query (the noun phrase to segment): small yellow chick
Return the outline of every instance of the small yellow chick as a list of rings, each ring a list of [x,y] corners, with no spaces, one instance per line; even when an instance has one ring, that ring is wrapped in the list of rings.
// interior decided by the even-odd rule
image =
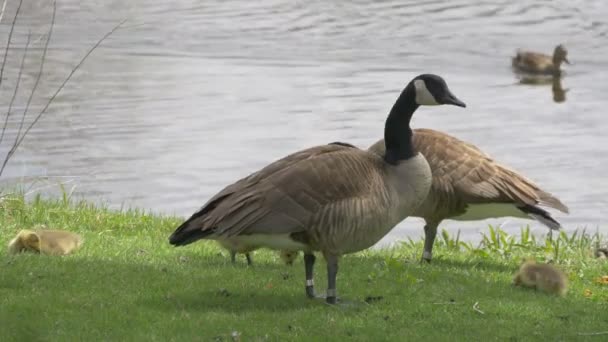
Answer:
[[[299,254],[299,251],[291,251],[283,250],[281,251],[280,252],[280,257],[283,262],[287,265],[292,265],[293,263],[297,258]]]
[[[9,253],[14,254],[25,251],[50,255],[67,255],[81,247],[83,240],[79,235],[68,231],[41,229],[34,230],[21,230],[14,239],[9,242],[8,247]]]
[[[516,273],[513,280],[513,285],[518,286],[529,287],[549,293],[561,296],[565,295],[567,291],[567,279],[564,273],[553,265],[549,264],[536,263],[534,260],[525,260]]]

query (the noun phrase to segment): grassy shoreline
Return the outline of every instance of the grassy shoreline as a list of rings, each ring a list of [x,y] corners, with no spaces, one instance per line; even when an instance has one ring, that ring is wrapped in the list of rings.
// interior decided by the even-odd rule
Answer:
[[[600,340],[608,335],[589,335],[608,331],[608,286],[595,281],[608,273],[608,263],[592,258],[593,236],[557,236],[550,240],[521,236],[509,236],[499,230],[490,229],[481,247],[460,242],[448,235],[438,238],[432,264],[419,264],[422,241],[410,241],[390,249],[370,250],[344,257],[338,277],[340,296],[356,303],[349,306],[332,307],[304,298],[303,262],[300,257],[292,267],[282,265],[276,253],[258,250],[254,256],[254,267],[247,267],[241,255],[235,266],[230,264],[228,254],[212,242],[197,243],[183,248],[174,248],[167,243],[167,237],[180,222],[180,218],[160,216],[138,210],[113,211],[83,202],[73,203],[69,199],[45,200],[38,197],[26,202],[22,196],[5,196],[0,203],[0,250],[2,266],[0,279],[0,341],[46,340],[214,340],[218,341],[337,340],[416,340],[420,339],[455,340]],[[83,249],[68,257],[50,257],[27,254],[8,256],[5,246],[17,231],[37,224],[79,232],[85,239]],[[569,275],[570,289],[565,299],[510,286],[511,277],[521,258],[533,255],[540,260],[554,259]],[[317,291],[324,292],[325,286],[325,263],[320,258],[315,269]]]

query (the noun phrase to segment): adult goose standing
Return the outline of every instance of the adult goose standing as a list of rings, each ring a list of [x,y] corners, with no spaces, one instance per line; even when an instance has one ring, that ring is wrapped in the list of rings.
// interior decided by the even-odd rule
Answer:
[[[497,162],[475,146],[442,132],[429,129],[415,129],[413,136],[413,149],[426,157],[432,171],[432,184],[428,195],[422,204],[409,216],[420,217],[425,220],[425,243],[422,259],[430,262],[432,258],[432,250],[438,226],[445,219],[464,221],[484,220],[489,218],[508,217],[529,218],[537,220],[551,229],[559,230],[560,224],[546,211],[538,206],[544,206],[568,213],[568,209],[558,198],[543,190],[530,180],[513,170]],[[380,140],[373,145],[368,150],[381,156],[385,154],[384,140]]]
[[[336,304],[336,277],[338,270],[338,258],[342,255],[359,251],[371,247],[417,208],[425,200],[431,185],[431,170],[424,156],[415,151],[412,144],[410,122],[413,114],[420,105],[446,105],[466,106],[452,94],[444,80],[437,75],[423,74],[410,81],[397,99],[386,120],[384,133],[386,153],[382,156],[358,149],[332,144],[313,147],[291,154],[228,186],[213,197],[170,235],[169,242],[176,246],[183,246],[202,239],[243,241],[246,245],[283,250],[302,250],[305,254],[306,295],[315,298],[313,281],[314,251],[321,251],[327,263],[328,282],[326,303]]]
[[[516,52],[516,56],[512,58],[512,67],[516,70],[522,72],[534,74],[553,75],[559,75],[561,71],[560,67],[563,62],[570,64],[567,58],[567,49],[561,44],[555,47],[553,54],[553,56],[535,52],[519,50]]]

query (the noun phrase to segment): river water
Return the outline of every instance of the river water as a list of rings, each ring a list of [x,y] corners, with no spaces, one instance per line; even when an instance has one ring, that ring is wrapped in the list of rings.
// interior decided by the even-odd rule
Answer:
[[[571,208],[571,215],[555,214],[569,232],[580,227],[608,232],[605,223],[608,199],[608,121],[605,110],[608,100],[608,6],[602,0],[511,1],[503,0],[369,1],[255,1],[177,0],[85,1],[65,0],[58,2],[56,21],[41,82],[25,124],[31,122],[40,108],[82,56],[102,36],[125,17],[128,21],[95,51],[75,75],[21,145],[2,176],[3,184],[25,184],[33,190],[56,196],[60,181],[76,197],[106,203],[112,207],[139,207],[166,214],[189,215],[225,185],[289,153],[313,145],[339,140],[366,147],[381,137],[386,115],[404,85],[417,74],[430,72],[443,75],[453,92],[469,106],[465,109],[450,106],[421,108],[413,118],[413,126],[442,130],[474,144],[561,198]],[[4,117],[28,32],[32,33],[32,47],[15,107],[22,110],[32,86],[52,9],[50,1],[25,1],[16,27],[0,93]],[[567,46],[571,63],[560,85],[566,90],[564,101],[555,102],[551,85],[522,85],[510,67],[510,58],[518,47],[550,53],[558,42]],[[446,222],[441,226],[454,233],[460,228],[465,238],[476,239],[487,223],[498,224],[515,233],[523,223],[531,223],[535,233],[547,231],[536,222],[500,219],[484,222]],[[382,241],[423,235],[420,219],[407,219]],[[4,156],[16,134],[21,117],[18,111],[10,117],[0,156]],[[0,26],[3,47],[18,3],[10,1]]]

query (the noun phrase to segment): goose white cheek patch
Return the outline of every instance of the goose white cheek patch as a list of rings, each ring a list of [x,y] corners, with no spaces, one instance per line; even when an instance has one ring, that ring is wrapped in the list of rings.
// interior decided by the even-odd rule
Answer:
[[[431,93],[426,86],[425,82],[422,80],[415,80],[414,83],[416,93],[416,97],[415,99],[417,104],[422,105],[439,105],[439,104]]]

